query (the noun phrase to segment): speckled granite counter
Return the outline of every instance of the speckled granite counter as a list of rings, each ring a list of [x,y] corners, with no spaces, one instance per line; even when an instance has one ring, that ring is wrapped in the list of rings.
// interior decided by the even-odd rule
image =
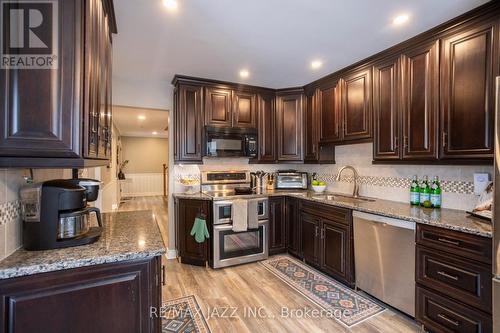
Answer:
[[[27,251],[22,248],[0,262],[0,279],[4,279],[53,271],[129,260],[150,258],[165,253],[165,249],[158,225],[150,211],[134,211],[130,212],[123,212],[103,214],[103,222],[104,230],[99,240],[93,244],[68,248],[43,251]]]
[[[310,201],[318,202],[330,205],[352,209],[358,211],[375,214],[388,217],[410,221],[463,232],[491,238],[492,236],[492,225],[478,218],[468,216],[465,211],[441,208],[442,209],[431,209],[411,206],[410,204],[392,201],[377,199],[374,201],[363,201],[353,200],[347,197],[337,196],[333,193],[324,193],[320,194],[310,191],[292,191],[267,191],[259,194],[243,195],[235,196],[238,198],[250,198],[272,196],[290,196],[299,198]],[[228,196],[223,198],[216,198],[212,200],[227,200]],[[333,196],[333,199],[327,199],[327,196]]]
[[[212,197],[207,195],[200,192],[197,192],[193,193],[174,193],[173,196],[175,198],[186,199],[205,200],[212,200]]]

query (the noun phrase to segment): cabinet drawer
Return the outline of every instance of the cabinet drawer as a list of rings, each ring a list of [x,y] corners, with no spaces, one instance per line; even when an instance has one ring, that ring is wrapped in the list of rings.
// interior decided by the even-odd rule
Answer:
[[[429,290],[417,286],[416,291],[416,319],[428,329],[435,332],[484,333],[492,332],[492,321],[491,316],[463,305],[441,296]]]
[[[435,251],[417,246],[416,256],[417,260],[416,281],[427,287],[438,291],[448,296],[487,312],[491,313],[491,295],[492,273],[491,266],[464,259],[443,253],[438,254]]]
[[[478,261],[491,265],[492,251],[492,244],[491,239],[455,231],[418,224],[416,240],[417,244],[424,245],[428,247],[453,253],[454,254]]]
[[[348,209],[313,202],[307,201],[302,200],[301,205],[301,210],[305,211],[310,214],[328,219],[345,224],[350,225],[352,218],[352,211]]]

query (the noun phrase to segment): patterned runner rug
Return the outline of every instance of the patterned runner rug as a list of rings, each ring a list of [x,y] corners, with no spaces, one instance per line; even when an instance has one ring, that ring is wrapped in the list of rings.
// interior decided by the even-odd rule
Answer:
[[[206,322],[202,312],[193,294],[185,297],[177,298],[179,299],[170,300],[163,304],[163,310],[165,311],[162,318],[162,333],[169,333],[173,332],[180,333],[211,333],[210,329]]]
[[[351,327],[385,310],[382,306],[357,293],[351,289],[307,266],[301,262],[290,257],[279,256],[271,258],[260,263],[272,273],[325,310],[334,313],[332,317],[346,326]]]

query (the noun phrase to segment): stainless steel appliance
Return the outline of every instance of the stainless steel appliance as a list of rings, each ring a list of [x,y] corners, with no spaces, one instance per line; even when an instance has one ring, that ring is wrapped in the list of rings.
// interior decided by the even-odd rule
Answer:
[[[261,260],[268,258],[268,197],[259,197],[256,211],[247,213],[257,215],[258,221],[258,228],[235,233],[232,229],[232,203],[234,199],[245,197],[245,193],[240,195],[237,189],[250,188],[250,173],[247,171],[208,171],[201,174],[201,187],[203,193],[210,196],[214,199],[213,206],[213,265],[214,268],[219,268]],[[251,194],[252,199],[256,194]]]
[[[300,172],[296,170],[281,170],[276,173],[276,189],[308,189],[308,172]]]
[[[207,126],[206,129],[205,138],[206,156],[213,157],[248,157],[252,158],[257,156],[257,133],[255,129],[247,129],[225,128]]]
[[[495,193],[493,209],[493,288],[493,293],[492,297],[493,301],[493,331],[496,333],[500,333],[500,154],[500,77],[496,77],[496,106],[495,111],[496,115],[495,122],[495,154],[494,177],[494,185]]]
[[[415,316],[415,223],[361,212],[353,212],[356,287],[377,298],[399,310],[413,317]]]
[[[86,188],[75,184],[73,180],[52,180],[23,187],[20,192],[23,220],[23,243],[26,250],[44,250],[89,244],[97,240],[101,234],[102,229],[101,216],[98,208],[87,207],[88,197],[92,199],[98,197],[92,192],[87,192]],[[99,227],[91,227],[90,213],[96,213]]]

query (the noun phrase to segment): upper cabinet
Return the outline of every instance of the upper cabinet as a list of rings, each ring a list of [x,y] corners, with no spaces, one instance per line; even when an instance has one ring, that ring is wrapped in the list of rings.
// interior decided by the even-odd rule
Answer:
[[[231,127],[232,125],[233,114],[232,113],[232,90],[226,89],[222,89],[209,87],[205,89],[205,125],[216,126],[224,126]]]
[[[441,55],[442,62],[440,71],[441,77],[441,137],[440,154],[443,159],[456,158],[485,158],[492,157],[494,146],[493,138],[494,100],[494,78],[499,74],[498,51],[498,17],[491,21],[478,24],[470,28],[442,38]]]
[[[303,95],[301,92],[294,91],[279,93],[277,97],[276,122],[277,132],[277,156],[279,161],[289,161],[294,162],[303,160],[303,137],[302,133],[303,117]]]
[[[341,102],[341,82],[338,80],[334,80],[333,82],[324,86],[320,87],[317,91],[318,96],[317,101],[317,105],[320,123],[318,127],[320,130],[320,142],[339,142],[342,138],[342,125],[341,121],[342,117]]]
[[[240,128],[257,128],[256,101],[256,95],[252,93],[237,91],[233,92],[233,126]]]
[[[202,97],[203,87],[198,85],[186,84],[179,84],[174,93],[174,111],[173,115],[174,119],[174,161],[177,162],[181,161],[187,163],[202,163],[203,131],[203,124],[202,120],[203,116],[203,99]]]
[[[274,163],[277,159],[276,141],[275,100],[275,94],[260,94],[258,97],[258,161],[261,163]]]
[[[38,34],[45,38],[57,66],[36,69],[32,68],[27,69],[5,68],[0,69],[0,97],[2,104],[0,122],[0,166],[7,167],[81,167],[89,165],[106,165],[110,156],[111,125],[111,53],[112,33],[117,33],[111,0],[88,0],[81,7],[78,2],[66,1],[53,2],[51,6],[58,6],[57,11],[60,15],[38,29]],[[22,54],[22,50],[14,49],[11,55]]]
[[[371,139],[372,135],[372,120],[371,91],[372,93],[371,71],[370,67],[365,69],[357,70],[350,73],[343,77],[342,98],[343,142],[356,140]]]

